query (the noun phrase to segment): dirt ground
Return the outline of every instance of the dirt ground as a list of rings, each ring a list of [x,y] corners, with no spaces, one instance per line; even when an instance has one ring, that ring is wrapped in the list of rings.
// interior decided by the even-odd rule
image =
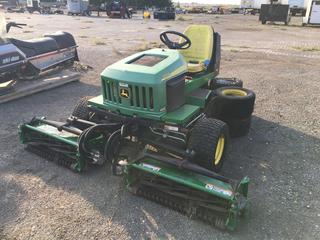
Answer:
[[[40,36],[44,33],[62,30],[70,32],[74,35],[79,46],[79,55],[82,63],[92,66],[94,70],[82,75],[81,81],[5,104],[0,105],[0,239],[220,239],[320,239],[320,162],[320,99],[319,95],[320,51],[320,28],[300,27],[302,18],[294,18],[291,26],[275,25],[261,25],[256,16],[228,15],[223,16],[185,15],[177,21],[167,21],[143,20],[139,17],[129,20],[114,20],[103,17],[81,17],[20,14],[5,14],[9,21],[23,22],[29,25],[23,29],[12,29],[11,36],[27,39]],[[237,77],[243,80],[246,87],[255,91],[257,97],[251,130],[248,136],[232,140],[227,161],[223,168],[223,174],[237,179],[247,175],[252,180],[249,191],[251,204],[249,217],[242,222],[237,231],[232,233],[221,231],[149,201],[132,195],[126,191],[122,179],[111,175],[109,166],[91,169],[81,174],[77,174],[26,152],[18,140],[17,125],[36,116],[46,116],[51,119],[64,120],[71,112],[77,100],[86,95],[98,95],[100,91],[99,73],[108,65],[134,52],[158,45],[160,32],[169,29],[181,31],[188,25],[195,23],[212,24],[222,35],[222,52],[221,77]]]

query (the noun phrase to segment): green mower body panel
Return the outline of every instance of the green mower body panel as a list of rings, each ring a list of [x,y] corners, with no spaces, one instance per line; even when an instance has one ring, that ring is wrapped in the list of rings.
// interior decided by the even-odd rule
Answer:
[[[214,77],[214,73],[205,72],[194,75],[192,79],[185,79],[187,72],[187,64],[179,51],[167,49],[152,49],[132,55],[109,66],[101,73],[102,95],[89,100],[89,105],[96,108],[114,112],[129,116],[136,116],[149,119],[179,124],[185,124],[196,116],[205,105],[207,99],[209,98],[211,91],[207,89],[207,93],[199,98],[192,97],[193,92],[198,90],[202,86],[206,85],[208,81]],[[168,110],[168,83],[176,81],[182,82],[183,86],[178,87],[176,94],[182,96],[176,101],[182,101],[181,104],[172,110]]]

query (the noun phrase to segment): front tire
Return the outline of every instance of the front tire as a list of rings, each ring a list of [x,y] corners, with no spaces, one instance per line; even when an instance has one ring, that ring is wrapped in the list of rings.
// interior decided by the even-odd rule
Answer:
[[[208,118],[204,118],[197,121],[192,131],[188,143],[188,149],[195,151],[194,162],[203,167],[210,170],[215,172],[219,172],[222,166],[225,159],[226,151],[229,140],[229,130],[227,124],[219,120],[215,119]]]
[[[88,106],[88,100],[92,97],[87,96],[82,98],[81,98],[77,103],[74,108],[73,113],[72,111],[72,116],[74,116],[78,118],[83,120],[87,120],[87,122],[90,118],[90,112]]]

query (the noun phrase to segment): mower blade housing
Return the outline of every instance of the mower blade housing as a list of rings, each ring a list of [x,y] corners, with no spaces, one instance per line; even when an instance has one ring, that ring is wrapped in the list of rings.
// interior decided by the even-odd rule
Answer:
[[[232,183],[223,181],[196,173],[184,170],[158,161],[149,157],[145,157],[126,166],[125,174],[128,189],[135,194],[139,195],[176,210],[193,218],[197,218],[223,229],[234,230],[238,224],[239,218],[246,211],[248,203],[247,195],[248,191],[249,178],[245,177],[239,182]]]
[[[45,123],[39,119],[35,121],[31,121],[30,123],[21,124],[19,127],[19,138],[21,143],[26,145],[27,150],[40,156],[54,162],[67,167],[75,171],[79,172],[83,170],[85,166],[85,159],[81,157],[78,151],[78,135],[63,130],[59,130],[55,127],[49,125]]]

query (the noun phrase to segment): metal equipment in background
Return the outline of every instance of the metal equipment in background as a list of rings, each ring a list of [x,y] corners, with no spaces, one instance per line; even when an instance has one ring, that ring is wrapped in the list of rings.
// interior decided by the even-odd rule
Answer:
[[[27,8],[26,8],[29,13],[39,12],[40,14],[44,11],[43,10],[40,5],[40,0],[27,0]]]
[[[242,87],[242,82],[231,78],[227,79],[216,78],[219,73],[221,53],[221,36],[209,25],[191,25],[182,33],[174,31],[167,31],[160,34],[160,39],[169,49],[152,49],[134,54],[107,67],[101,74],[101,95],[94,97],[84,97],[77,103],[71,116],[64,122],[53,121],[42,117],[35,117],[30,121],[20,125],[19,130],[20,140],[31,152],[63,165],[77,172],[81,172],[93,164],[97,165],[110,164],[113,175],[124,175],[128,191],[174,209],[193,218],[197,218],[223,229],[234,230],[248,208],[248,177],[244,177],[240,180],[234,180],[219,173],[225,160],[230,137],[237,137],[246,135],[250,129],[251,117],[254,108],[255,94],[251,91]]]
[[[120,0],[112,0],[111,2],[107,4],[106,9],[108,17],[113,18],[132,18],[132,8],[130,11],[125,2],[126,1]]]
[[[307,24],[314,25],[320,25],[320,0],[309,0],[307,10],[306,15],[303,19],[303,25],[309,25]]]
[[[91,14],[91,12],[89,8],[89,0],[67,0],[67,14],[70,15],[75,15],[90,16]]]
[[[37,12],[41,14],[63,14],[63,10],[59,8],[61,4],[56,1],[42,0],[44,1],[38,0],[28,0],[26,1],[27,5],[26,9],[29,13],[33,14],[31,13]]]
[[[297,16],[295,15],[305,16],[307,7],[307,4],[308,0],[288,0],[288,5],[289,3],[290,7],[291,16]]]
[[[166,7],[168,8],[161,9],[154,11],[153,16],[154,14],[154,19],[163,20],[175,20],[176,14],[175,9],[171,7]]]
[[[266,21],[275,22],[284,22],[285,26],[286,24],[287,26],[290,21],[290,8],[288,4],[274,4],[274,2],[278,2],[275,0],[270,0],[271,4],[263,4],[261,5],[261,9],[259,19],[262,23],[262,24],[266,24],[268,22]]]
[[[276,0],[278,1],[273,1],[273,3],[278,4],[288,4],[290,9],[290,13],[292,17],[293,16],[299,15],[304,16],[306,12],[307,4],[306,4],[308,0]],[[261,5],[264,4],[270,4],[270,0],[241,0],[240,3],[240,8],[245,14],[249,13],[254,14],[260,13],[261,11]]]

